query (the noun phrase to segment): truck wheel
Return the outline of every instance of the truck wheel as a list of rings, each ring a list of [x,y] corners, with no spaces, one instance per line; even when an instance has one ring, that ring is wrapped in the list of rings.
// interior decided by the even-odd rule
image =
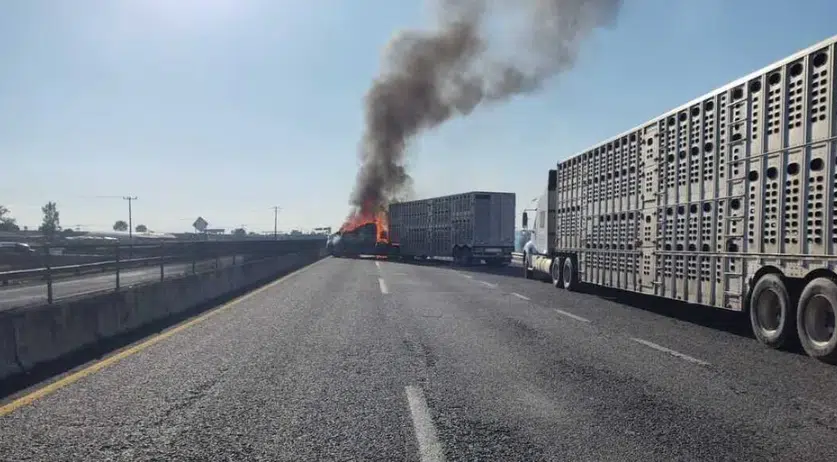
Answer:
[[[821,361],[833,364],[837,363],[837,334],[835,330],[835,319],[837,319],[837,284],[830,279],[821,277],[811,281],[803,290],[798,303],[796,316],[798,337],[802,346],[808,355]]]
[[[779,348],[785,345],[791,339],[795,332],[796,318],[787,288],[781,277],[777,274],[766,274],[757,281],[752,291],[750,299],[750,317],[752,330],[757,340],[771,348]]]
[[[577,275],[573,259],[571,256],[564,258],[562,269],[562,281],[564,289],[572,291],[576,290],[578,283],[578,275]]]
[[[557,288],[563,288],[563,282],[562,273],[563,263],[559,257],[557,257],[552,260],[550,267],[550,272],[552,280],[552,284]]]
[[[524,278],[527,279],[532,279],[533,277],[533,271],[534,270],[530,269],[528,258],[526,254],[525,253],[523,258]]]

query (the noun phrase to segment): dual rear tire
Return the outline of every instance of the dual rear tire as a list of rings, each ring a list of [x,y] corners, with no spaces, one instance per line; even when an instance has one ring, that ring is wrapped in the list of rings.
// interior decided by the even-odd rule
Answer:
[[[786,348],[798,343],[809,356],[828,363],[837,364],[837,330],[834,325],[837,318],[837,283],[829,277],[817,277],[809,281],[797,296],[789,289],[787,280],[780,275],[771,273],[763,276],[756,282],[751,293],[749,314],[752,330],[757,340],[771,348]]]

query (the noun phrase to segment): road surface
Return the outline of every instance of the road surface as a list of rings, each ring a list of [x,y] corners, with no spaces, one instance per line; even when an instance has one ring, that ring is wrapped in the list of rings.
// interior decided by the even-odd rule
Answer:
[[[115,271],[90,275],[84,275],[70,279],[62,278],[53,282],[53,296],[55,300],[108,290],[115,288],[116,278]],[[0,287],[0,311],[16,307],[47,303],[47,288],[46,284]],[[120,286],[127,286],[160,280],[160,266],[153,265],[151,266],[124,270],[120,272]],[[164,275],[169,278],[189,273],[192,269],[192,263],[167,264],[164,268]],[[220,262],[225,265],[232,264],[232,257],[227,257]],[[201,262],[204,267],[213,262]]]
[[[737,317],[690,321],[584,294],[561,292],[546,283],[452,268],[366,260],[325,259],[242,299],[77,372],[63,377],[44,396],[19,394],[0,408],[0,459],[20,461],[65,460],[341,460],[422,461],[485,460],[508,461],[746,461],[833,460],[837,445],[836,370],[800,354],[768,350],[729,326]]]

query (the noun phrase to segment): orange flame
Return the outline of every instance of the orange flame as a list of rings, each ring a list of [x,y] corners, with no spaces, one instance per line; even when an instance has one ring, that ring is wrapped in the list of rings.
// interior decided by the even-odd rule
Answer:
[[[373,223],[376,225],[376,241],[380,243],[390,243],[388,214],[385,208],[381,208],[376,211],[370,206],[364,206],[359,212],[348,218],[338,231],[341,233],[350,232],[363,226]]]

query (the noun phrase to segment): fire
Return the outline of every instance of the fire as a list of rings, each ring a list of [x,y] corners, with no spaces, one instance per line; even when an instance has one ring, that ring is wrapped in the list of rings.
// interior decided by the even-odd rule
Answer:
[[[375,211],[373,207],[368,207],[364,206],[361,211],[350,217],[346,221],[341,227],[339,233],[349,232],[366,225],[373,223],[376,225],[376,241],[380,243],[390,243],[389,230],[389,224],[388,215],[386,209],[382,208]]]

